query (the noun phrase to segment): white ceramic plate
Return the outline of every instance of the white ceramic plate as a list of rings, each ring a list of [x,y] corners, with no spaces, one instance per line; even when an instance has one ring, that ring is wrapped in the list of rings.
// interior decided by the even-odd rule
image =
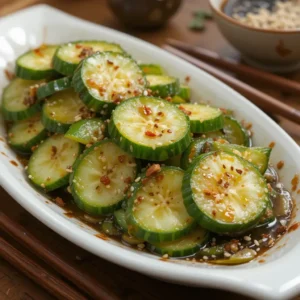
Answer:
[[[75,219],[70,219],[65,216],[62,209],[51,203],[47,203],[45,198],[32,188],[28,183],[21,166],[16,167],[11,164],[9,160],[16,160],[16,156],[7,146],[4,141],[5,133],[2,120],[0,126],[0,183],[23,207],[45,224],[67,239],[93,253],[112,262],[133,270],[167,281],[193,286],[202,286],[230,290],[258,298],[271,299],[286,299],[300,292],[300,245],[297,241],[300,237],[300,231],[295,231],[287,235],[264,257],[265,263],[258,263],[259,258],[247,264],[238,266],[215,266],[184,261],[172,260],[166,263],[160,260],[155,256],[127,248],[113,241],[104,241],[94,236],[96,232]],[[280,172],[281,179],[287,188],[291,190],[291,178],[300,171],[300,150],[293,140],[277,125],[261,111],[237,93],[211,76],[178,58],[150,44],[127,35],[71,16],[45,5],[40,5],[19,12],[0,20],[0,90],[7,84],[3,70],[8,67],[12,67],[14,61],[17,56],[30,48],[35,47],[44,42],[51,43],[60,43],[72,40],[83,39],[96,39],[112,41],[119,43],[138,60],[160,63],[171,74],[177,76],[182,80],[188,75],[192,78],[190,83],[194,100],[205,101],[212,103],[217,106],[234,109],[238,118],[247,120],[253,124],[254,136],[254,143],[267,147],[273,140],[276,144],[271,158],[274,164],[283,159],[286,165]],[[294,196],[299,206],[300,196],[295,193]],[[300,215],[296,214],[295,221],[300,220]],[[278,249],[279,244],[283,246]]]

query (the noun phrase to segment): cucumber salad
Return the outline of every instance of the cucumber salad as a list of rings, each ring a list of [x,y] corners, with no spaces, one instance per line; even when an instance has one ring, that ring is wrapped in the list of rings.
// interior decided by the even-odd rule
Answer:
[[[291,217],[292,203],[290,194],[279,181],[277,173],[269,163],[272,148],[253,145],[250,130],[234,117],[234,112],[204,104],[194,103],[191,88],[155,63],[139,63],[117,43],[92,40],[71,42],[60,45],[43,45],[20,56],[16,61],[15,76],[3,91],[1,111],[7,126],[7,142],[26,162],[25,170],[29,180],[36,188],[65,209],[68,216],[77,217],[99,231],[98,237],[105,239],[113,238],[140,251],[149,251],[165,259],[172,258],[226,265],[242,264],[254,259],[274,245],[286,231]]]

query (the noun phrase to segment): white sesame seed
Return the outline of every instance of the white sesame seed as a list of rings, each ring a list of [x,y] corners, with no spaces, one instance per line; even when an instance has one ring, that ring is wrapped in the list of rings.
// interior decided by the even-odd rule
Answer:
[[[28,178],[31,179],[34,177],[32,175],[28,175]]]
[[[141,249],[145,248],[145,244],[141,243],[142,244],[138,244],[137,246],[140,250]]]
[[[135,179],[135,182],[139,182],[141,178],[142,177],[139,177]]]
[[[257,246],[259,246],[259,242],[256,240],[254,240],[254,244]]]
[[[216,255],[211,255],[212,258],[216,258]]]
[[[251,241],[251,237],[249,236],[244,236],[244,240],[247,241]]]
[[[208,260],[208,257],[207,256],[203,256],[204,261],[205,260]]]
[[[286,220],[280,220],[280,224],[283,226],[286,226],[287,222]]]
[[[258,248],[257,247],[256,252],[259,252],[260,250],[260,248]]]
[[[165,254],[161,257],[166,258],[170,257],[169,256],[168,254]]]
[[[264,238],[263,237],[262,242],[266,242],[268,239],[269,238]]]
[[[134,191],[134,187],[132,185],[130,188],[131,193],[132,192]]]
[[[231,254],[227,252],[224,252],[224,256],[227,257],[231,257]]]

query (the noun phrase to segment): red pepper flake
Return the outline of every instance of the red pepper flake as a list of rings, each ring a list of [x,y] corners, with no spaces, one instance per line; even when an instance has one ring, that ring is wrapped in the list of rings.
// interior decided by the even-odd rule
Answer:
[[[132,178],[130,177],[128,177],[124,179],[124,183],[129,184],[131,184],[132,180]]]
[[[153,194],[155,193],[151,192],[150,191],[149,196],[153,197],[155,195]]]
[[[270,148],[274,148],[275,144],[275,142],[271,142],[269,145]]]
[[[192,112],[187,110],[182,106],[180,105],[178,108],[184,113],[189,116],[190,114],[191,116]]]
[[[156,128],[160,127],[158,125],[158,124],[155,123],[154,126]]]
[[[140,202],[145,198],[142,196],[140,196],[136,199]]]
[[[156,134],[150,131],[146,131],[145,134],[146,136],[151,137],[156,137]]]
[[[166,101],[171,102],[172,102],[172,97],[169,96],[165,98]]]
[[[242,170],[238,169],[236,169],[236,172],[241,175],[243,172]]]
[[[152,165],[147,169],[146,173],[146,177],[148,177],[160,171],[161,170],[161,166],[158,164],[154,164]]]
[[[211,191],[207,190],[205,190],[203,191],[205,195],[210,196],[212,194]]]
[[[110,180],[108,176],[106,175],[100,177],[100,182],[106,186],[110,184],[111,181]]]
[[[290,232],[294,231],[298,229],[300,225],[300,222],[296,222],[298,223],[295,223],[289,227],[288,232]]]
[[[81,59],[83,59],[93,54],[94,54],[93,48],[91,47],[83,47],[83,48],[79,55],[77,56]]]
[[[65,206],[65,202],[61,199],[63,198],[58,197],[57,196],[54,200],[57,205],[61,207],[64,207]]]
[[[146,105],[141,106],[143,107],[139,107],[139,112],[142,114],[147,115],[147,116],[152,114],[152,112],[151,108],[146,106]]]
[[[163,174],[160,174],[155,177],[155,178],[157,182],[158,182],[163,180],[164,176]]]
[[[234,169],[233,166],[230,167],[231,171],[235,170]]]
[[[222,184],[223,180],[221,179],[219,179],[217,183],[220,185]]]
[[[186,76],[185,78],[185,82],[188,83],[190,82],[191,78],[190,76]]]
[[[126,159],[126,156],[125,155],[122,155],[118,156],[118,159],[120,163],[124,163]]]
[[[107,64],[112,65],[113,65],[113,62],[109,60],[107,60]]]
[[[212,214],[214,218],[216,215],[216,210],[212,210]]]
[[[172,133],[172,130],[170,129],[167,130],[168,133]]]
[[[56,146],[52,146],[51,149],[51,158],[52,158],[56,155],[57,151],[57,147]]]
[[[279,226],[276,230],[276,234],[278,235],[279,234],[283,234],[287,231],[287,227],[285,226]]]
[[[114,66],[114,70],[118,70],[119,68],[119,66]]]
[[[164,113],[160,111],[156,114],[159,116],[163,117],[164,115]]]
[[[230,184],[228,183],[230,182],[225,182],[224,187],[227,188],[228,188]]]
[[[5,69],[4,71],[6,78],[10,81],[15,78],[15,74],[14,73],[9,71],[10,70]]]
[[[284,161],[280,160],[282,161],[280,161],[277,163],[277,167],[279,170],[283,168],[284,164]]]
[[[224,164],[222,165],[223,169],[226,169],[226,166]]]
[[[295,191],[297,189],[299,182],[299,175],[295,175],[291,181],[292,187],[292,191]]]
[[[76,44],[75,47],[77,49],[81,49],[83,46],[79,44]]]
[[[149,178],[143,178],[141,181],[142,185],[148,184],[147,183],[149,180]]]

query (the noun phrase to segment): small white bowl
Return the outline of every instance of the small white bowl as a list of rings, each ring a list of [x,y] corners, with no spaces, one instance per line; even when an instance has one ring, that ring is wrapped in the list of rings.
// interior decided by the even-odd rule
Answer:
[[[211,8],[213,12],[214,18],[218,25],[221,32],[231,44],[241,52],[245,61],[255,67],[261,68],[271,72],[290,72],[300,68],[300,30],[291,30],[287,31],[255,28],[243,24],[225,14],[222,9],[223,0],[209,0]]]

